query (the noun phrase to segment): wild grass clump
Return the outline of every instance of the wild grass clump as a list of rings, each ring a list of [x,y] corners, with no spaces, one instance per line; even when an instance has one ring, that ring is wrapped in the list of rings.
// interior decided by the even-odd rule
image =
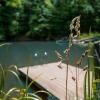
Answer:
[[[69,44],[68,46],[64,51],[64,55],[65,53],[66,58],[63,58],[63,57],[60,53],[56,51],[56,53],[59,58],[61,63],[58,65],[58,67],[61,67],[61,64],[63,61],[66,61],[67,68],[66,69],[66,95],[65,100],[68,100],[68,76],[69,78],[68,74],[69,75],[68,71],[69,69],[69,65],[68,67],[69,63],[69,59],[70,61],[69,56],[70,52],[72,45],[73,47],[74,41],[73,40],[78,38],[80,34],[80,16],[75,17],[71,22],[70,27],[71,34],[70,32],[69,40]],[[76,99],[78,99],[78,92],[77,88],[76,89]],[[77,87],[77,79],[76,80],[76,87]],[[76,68],[76,70],[77,70],[77,69]],[[77,77],[77,76],[76,75],[76,77]]]
[[[84,100],[97,100],[95,96],[95,92],[94,92],[96,89],[96,84],[94,84],[95,82],[95,75],[94,75],[96,66],[94,66],[94,56],[93,58],[94,52],[93,54],[94,47],[93,49],[94,43],[90,42],[88,44],[88,49],[83,52],[80,57],[76,62],[75,65],[76,63],[76,76],[73,76],[72,78],[76,83],[76,99],[74,100],[79,100],[78,89],[78,68],[83,66],[82,65],[82,64],[85,58],[87,57],[87,66],[82,69],[85,71],[84,82]],[[66,67],[67,65],[66,70],[66,95],[65,100],[68,100],[68,77],[69,73],[68,72],[69,68],[68,64],[69,66],[69,59],[70,61],[69,57],[71,48],[72,47],[74,43],[74,39],[78,40],[76,39],[80,38],[80,16],[75,17],[71,22],[70,27],[71,34],[70,32],[69,40],[69,44],[68,46],[64,51],[64,53],[66,57],[65,59],[58,51],[55,51],[57,55],[60,60],[60,65],[59,63],[58,67],[62,68],[61,64],[63,63],[61,62],[66,62]],[[89,36],[90,38],[91,36],[91,31],[90,29]],[[91,60],[90,60],[92,57],[92,66],[91,64]],[[91,73],[92,70],[92,79],[90,74]],[[98,66],[98,70],[100,69]],[[100,83],[100,79],[98,82]]]
[[[44,91],[40,91],[32,93],[28,93],[28,91],[34,81],[32,81],[29,85],[28,84],[26,88],[19,88],[15,87],[10,89],[11,90],[6,91],[5,89],[5,85],[6,83],[5,82],[6,74],[9,73],[15,76],[18,80],[21,85],[22,85],[21,82],[21,81],[18,75],[17,71],[18,71],[16,66],[11,66],[5,69],[1,66],[3,65],[0,65],[0,70],[1,68],[0,75],[0,99],[3,100],[41,100],[43,99],[38,96],[37,95],[38,92],[43,92],[47,93]],[[12,68],[12,67],[15,69],[14,71]]]
[[[15,86],[16,87],[13,87],[7,91],[6,89],[5,91],[5,84],[7,84],[5,80],[7,74],[11,74],[17,78],[17,79],[21,86],[22,86],[22,83],[20,78],[18,74],[18,70],[17,66],[13,65],[9,66],[10,67],[4,68],[0,63],[0,100],[41,100],[43,99],[36,94],[41,93],[45,93],[50,95],[48,92],[44,91],[38,91],[31,93],[28,92],[30,87],[31,87],[35,80],[31,81],[28,85],[28,78],[29,66],[27,70],[26,81],[26,87],[24,88],[19,88]],[[7,44],[1,44],[0,47],[5,45]]]

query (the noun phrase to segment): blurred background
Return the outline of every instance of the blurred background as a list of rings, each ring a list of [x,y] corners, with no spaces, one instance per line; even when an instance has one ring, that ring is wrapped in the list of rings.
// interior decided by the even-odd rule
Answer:
[[[76,16],[81,15],[81,34],[84,33],[88,33],[89,31],[90,25],[93,33],[99,33],[100,31],[100,27],[99,29],[100,23],[100,1],[98,0],[0,0],[0,40],[3,41],[27,41],[25,40],[32,41],[40,40],[42,41],[55,40],[60,39],[64,37],[68,37],[69,33],[70,35],[69,25],[72,19]]]

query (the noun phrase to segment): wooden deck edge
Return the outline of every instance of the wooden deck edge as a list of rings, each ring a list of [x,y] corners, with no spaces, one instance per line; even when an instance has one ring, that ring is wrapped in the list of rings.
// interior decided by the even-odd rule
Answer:
[[[39,89],[46,91],[50,94],[55,97],[59,100],[59,98],[54,95],[44,88],[34,80],[34,82],[31,87],[34,86],[35,86]],[[26,78],[26,74],[24,73],[19,69],[18,68],[19,75],[20,77],[25,78]],[[32,82],[33,80],[29,77],[28,76],[28,81]]]

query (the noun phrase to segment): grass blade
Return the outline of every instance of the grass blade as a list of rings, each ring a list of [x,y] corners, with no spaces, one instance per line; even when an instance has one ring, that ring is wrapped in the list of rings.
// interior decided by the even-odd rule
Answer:
[[[3,99],[4,100],[8,100],[9,95],[17,89],[15,88],[13,88],[9,90],[5,95]]]
[[[0,65],[1,72],[0,85],[0,90],[4,89],[5,77],[5,72],[1,64]]]
[[[18,80],[21,85],[22,85],[21,82],[21,81],[17,73],[11,70],[6,70],[9,72],[13,74]]]

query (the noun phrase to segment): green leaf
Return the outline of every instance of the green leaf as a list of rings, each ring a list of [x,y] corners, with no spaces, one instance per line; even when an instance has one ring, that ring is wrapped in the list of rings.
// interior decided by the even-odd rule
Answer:
[[[3,100],[7,100],[8,96],[16,90],[16,88],[13,88],[9,90],[4,96]]]
[[[17,73],[11,70],[6,70],[9,72],[13,74],[18,80],[21,85],[22,85],[21,81]]]

